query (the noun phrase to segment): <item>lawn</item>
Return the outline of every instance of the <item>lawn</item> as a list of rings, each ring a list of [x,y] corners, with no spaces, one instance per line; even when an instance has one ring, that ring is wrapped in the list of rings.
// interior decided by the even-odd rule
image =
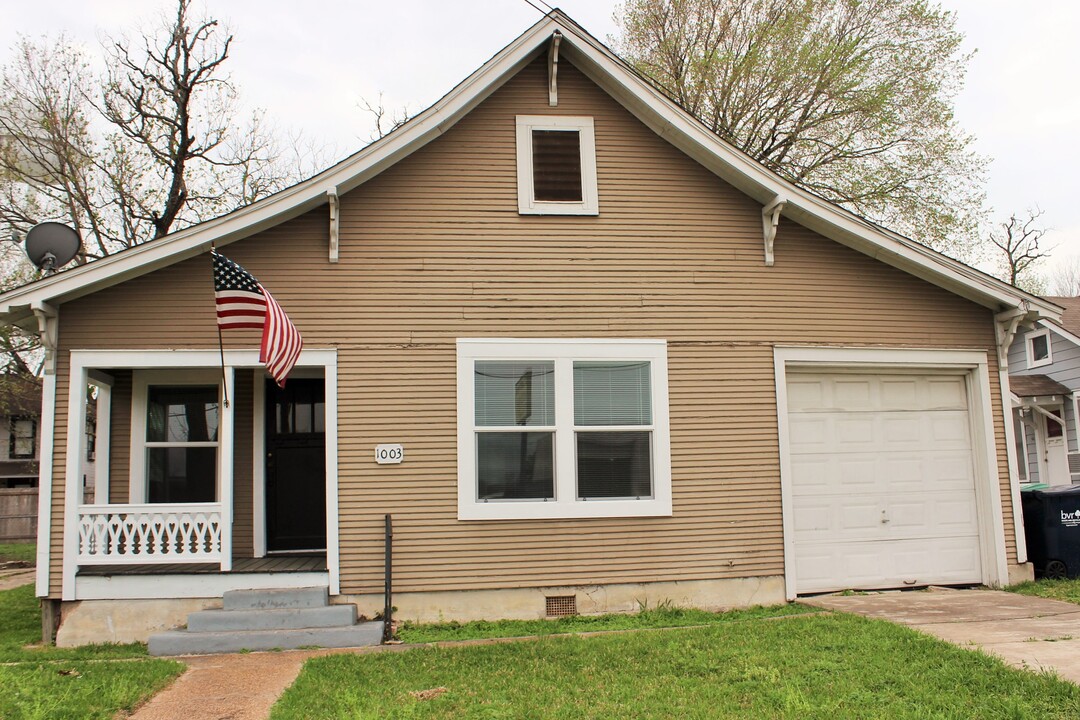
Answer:
[[[0,543],[0,563],[10,561],[23,562],[33,565],[36,559],[36,545],[33,543]]]
[[[1036,581],[1023,583],[1006,588],[1007,590],[1021,594],[1036,596],[1060,600],[1080,604],[1080,579],[1043,579]]]
[[[794,604],[766,607],[759,606],[722,613],[665,606],[643,610],[635,614],[611,614],[596,616],[572,616],[551,620],[544,619],[530,620],[481,621],[466,623],[415,624],[406,622],[398,632],[398,637],[405,643],[421,643],[488,638],[498,638],[651,628],[668,628],[707,625],[753,619],[819,612],[817,608]]]
[[[32,584],[0,592],[0,685],[4,690],[0,695],[0,717],[6,720],[48,718],[114,718],[119,710],[129,710],[166,685],[183,670],[184,666],[177,662],[147,658],[145,644],[103,645],[72,649],[37,646],[41,632],[38,603]]]
[[[1080,716],[1080,688],[1044,674],[1013,670],[997,660],[888,623],[851,616],[821,613],[776,619],[751,619],[694,627],[589,636],[552,635],[533,640],[449,648],[432,647],[366,655],[332,655],[311,660],[271,713],[274,720],[309,718],[629,718],[927,718],[1075,718]]]

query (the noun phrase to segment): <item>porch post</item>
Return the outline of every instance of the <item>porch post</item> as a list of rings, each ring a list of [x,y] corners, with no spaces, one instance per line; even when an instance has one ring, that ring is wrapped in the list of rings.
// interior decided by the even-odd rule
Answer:
[[[75,584],[78,567],[77,559],[79,546],[79,508],[82,503],[81,460],[85,447],[87,369],[75,352],[72,352],[69,379],[69,398],[67,414],[67,440],[66,444],[64,546],[62,570],[62,600],[76,600]]]
[[[95,440],[94,450],[95,456],[95,469],[94,504],[108,504],[110,500],[111,410],[111,394],[114,378],[100,371],[88,370],[89,383],[97,388]]]
[[[36,561],[36,595],[41,598],[49,595],[50,578],[53,484],[53,461],[56,409],[56,374],[52,373],[44,376],[43,382],[41,428],[41,434],[39,450],[39,484],[37,554]]]
[[[221,509],[221,534],[220,539],[221,555],[220,568],[223,573],[231,570],[232,560],[233,502],[233,468],[235,433],[234,412],[235,404],[222,405],[221,421],[219,428],[219,447],[218,460],[219,494]],[[234,385],[235,369],[232,365],[224,368],[223,379],[228,398],[235,398]]]

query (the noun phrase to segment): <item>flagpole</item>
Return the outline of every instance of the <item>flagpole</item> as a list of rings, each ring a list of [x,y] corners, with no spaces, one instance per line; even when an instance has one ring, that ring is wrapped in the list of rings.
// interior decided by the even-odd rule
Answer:
[[[224,402],[224,408],[228,409],[229,407],[228,391],[226,375],[222,334],[220,325],[218,325],[217,329],[219,341],[219,348],[221,360],[222,383]]]
[[[225,364],[222,331],[220,324],[215,317],[215,323],[217,327],[217,331],[219,342],[219,348],[221,367],[224,409],[228,409],[230,405],[228,397],[228,390]],[[211,258],[213,267],[213,256],[216,252],[215,244],[211,243]]]

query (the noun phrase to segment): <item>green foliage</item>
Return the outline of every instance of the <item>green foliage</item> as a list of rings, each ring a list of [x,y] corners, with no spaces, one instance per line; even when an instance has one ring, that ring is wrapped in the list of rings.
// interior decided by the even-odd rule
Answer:
[[[568,636],[455,648],[427,648],[398,653],[329,656],[312,659],[272,711],[274,720],[298,718],[534,718],[538,719],[753,718],[1074,718],[1080,711],[1080,688],[1047,675],[1011,669],[998,660],[889,623],[850,616],[823,613],[783,619],[722,623],[705,627],[583,637]]]
[[[621,30],[614,45],[639,70],[729,142],[795,183],[884,225],[955,256],[965,256],[979,242],[977,221],[982,202],[982,178],[987,162],[971,150],[972,137],[957,126],[953,116],[953,99],[961,87],[968,56],[960,52],[961,34],[955,29],[955,15],[926,0],[628,0],[615,18]]]
[[[399,631],[400,640],[410,643],[420,643],[488,638],[519,637],[588,632],[698,626],[817,612],[816,608],[795,604],[764,607],[760,606],[720,613],[674,607],[669,603],[662,603],[657,607],[643,610],[636,614],[610,614],[594,616],[572,616],[554,619],[483,621],[464,623],[415,624],[406,622]]]

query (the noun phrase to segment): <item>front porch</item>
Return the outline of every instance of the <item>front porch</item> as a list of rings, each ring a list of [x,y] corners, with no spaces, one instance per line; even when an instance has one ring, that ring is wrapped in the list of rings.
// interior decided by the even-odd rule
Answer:
[[[219,597],[228,590],[322,586],[338,594],[336,466],[336,354],[331,351],[305,351],[285,392],[268,383],[254,353],[229,350],[222,369],[219,354],[202,351],[136,352],[72,351],[69,394],[62,596],[64,600]],[[75,464],[92,442],[97,461],[94,503],[84,502],[85,483]],[[95,403],[99,425],[94,436],[80,431]]]

